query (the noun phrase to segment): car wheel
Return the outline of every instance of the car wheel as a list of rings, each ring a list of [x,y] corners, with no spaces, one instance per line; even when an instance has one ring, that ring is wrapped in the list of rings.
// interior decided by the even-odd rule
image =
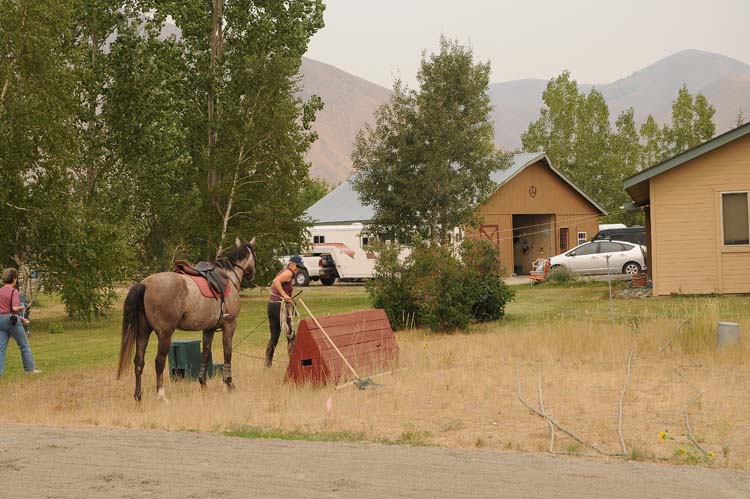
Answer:
[[[303,287],[308,285],[310,280],[309,276],[308,275],[305,271],[301,271],[295,275],[294,280],[295,278],[295,283],[297,286],[301,286]]]
[[[641,272],[641,265],[636,262],[627,262],[622,269],[622,273],[631,276],[633,276]]]
[[[563,266],[559,264],[554,264],[556,265],[552,265],[549,269],[550,272],[554,270],[562,268]]]
[[[334,278],[336,277],[331,277],[327,278],[321,278],[320,280],[322,284],[326,286],[330,286],[334,284],[336,279]]]

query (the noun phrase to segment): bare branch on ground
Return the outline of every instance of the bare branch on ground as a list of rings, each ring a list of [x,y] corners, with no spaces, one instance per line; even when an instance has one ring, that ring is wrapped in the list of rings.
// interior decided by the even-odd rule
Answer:
[[[568,430],[562,426],[550,416],[541,412],[532,406],[523,398],[519,376],[518,377],[519,366],[517,366],[515,375],[517,384],[517,394],[520,402],[531,411],[538,416],[546,420],[555,426],[560,431],[571,437],[579,443],[593,450],[599,454],[609,457],[626,457],[622,454],[614,454],[603,451],[593,444],[587,442],[577,435]]]

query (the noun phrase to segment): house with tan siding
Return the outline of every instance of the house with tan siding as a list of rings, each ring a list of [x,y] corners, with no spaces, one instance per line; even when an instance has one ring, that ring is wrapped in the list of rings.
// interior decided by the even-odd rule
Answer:
[[[648,266],[653,285],[653,295],[750,293],[750,124],[746,124],[641,172],[627,179],[624,184],[635,206],[645,210],[648,242]]]

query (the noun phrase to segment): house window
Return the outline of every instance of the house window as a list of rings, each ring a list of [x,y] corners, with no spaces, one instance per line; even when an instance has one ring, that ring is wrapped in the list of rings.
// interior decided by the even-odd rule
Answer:
[[[325,243],[325,236],[313,236],[313,240],[314,244],[321,244]]]
[[[746,245],[750,244],[750,228],[749,217],[748,192],[741,192],[739,193],[722,193],[722,215],[723,235],[724,245]]]
[[[585,232],[578,232],[577,235],[578,241],[578,245],[580,245],[586,242],[587,240],[587,233]]]
[[[363,236],[361,240],[361,247],[366,248],[368,245],[369,247],[369,237],[365,236]]]

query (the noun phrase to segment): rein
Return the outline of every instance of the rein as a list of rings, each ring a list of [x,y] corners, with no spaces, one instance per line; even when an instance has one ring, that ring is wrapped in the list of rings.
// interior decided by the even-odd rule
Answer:
[[[239,294],[239,291],[242,279],[240,277],[233,268],[232,271],[235,276],[237,279],[237,284],[234,284],[234,281],[232,281],[235,287]],[[243,272],[243,276],[245,270],[244,268],[240,266],[235,263],[233,263],[233,267],[240,268]]]

